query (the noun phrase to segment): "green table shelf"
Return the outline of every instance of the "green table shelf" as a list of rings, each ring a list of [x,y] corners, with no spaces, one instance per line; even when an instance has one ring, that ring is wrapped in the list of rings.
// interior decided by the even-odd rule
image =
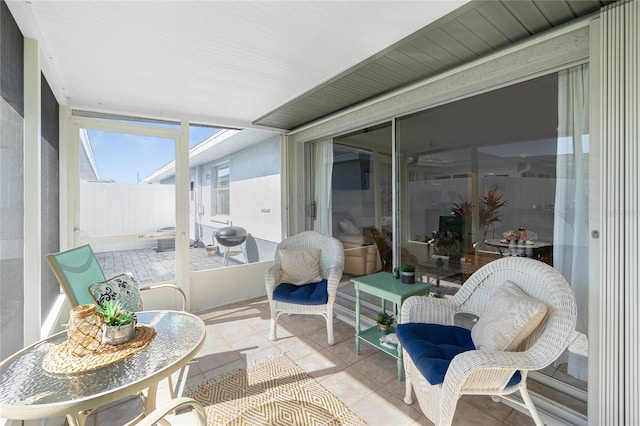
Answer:
[[[356,300],[355,308],[356,324],[356,334],[355,338],[356,348],[356,354],[360,355],[360,342],[364,341],[394,357],[397,361],[397,370],[398,380],[403,380],[403,372],[402,349],[399,343],[397,349],[388,348],[382,345],[379,340],[381,336],[376,326],[365,330],[361,330],[360,323],[360,296],[362,292],[381,298],[381,310],[385,309],[386,301],[390,301],[396,305],[396,320],[399,324],[401,317],[401,306],[404,300],[412,296],[420,295],[427,296],[432,285],[431,283],[418,282],[411,284],[404,284],[398,279],[394,279],[390,273],[386,272],[379,272],[374,274],[358,277],[351,280],[354,284]],[[395,328],[392,327],[390,332],[395,332]]]

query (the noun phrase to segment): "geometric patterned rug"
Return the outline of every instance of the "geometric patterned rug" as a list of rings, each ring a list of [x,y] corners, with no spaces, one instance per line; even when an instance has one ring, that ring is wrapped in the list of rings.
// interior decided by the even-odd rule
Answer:
[[[184,394],[202,403],[207,413],[209,425],[250,426],[283,426],[304,425],[323,426],[327,425],[336,426],[366,425],[365,421],[354,413],[341,401],[285,355],[280,355],[274,358],[198,386],[195,390],[188,391]]]

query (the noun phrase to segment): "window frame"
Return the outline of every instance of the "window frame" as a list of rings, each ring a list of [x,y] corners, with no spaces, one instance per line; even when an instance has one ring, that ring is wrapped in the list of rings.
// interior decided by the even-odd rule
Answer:
[[[231,216],[230,199],[230,161],[224,161],[213,165],[211,171],[212,175],[211,190],[211,215],[214,220],[226,220]],[[227,211],[219,212],[218,199],[218,195],[225,190],[227,194]],[[228,169],[227,175],[227,182],[226,187],[223,188],[219,187],[219,172],[224,169]]]

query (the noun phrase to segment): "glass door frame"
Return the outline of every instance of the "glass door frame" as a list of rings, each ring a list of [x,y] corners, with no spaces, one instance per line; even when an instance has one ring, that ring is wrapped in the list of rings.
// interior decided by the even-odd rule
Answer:
[[[190,309],[189,248],[189,122],[174,122],[179,126],[178,130],[135,123],[130,123],[78,115],[73,115],[71,110],[61,106],[60,121],[60,129],[63,136],[60,140],[60,249],[63,250],[83,244],[93,242],[138,241],[142,238],[146,239],[175,238],[176,268],[175,283],[187,294],[187,310]],[[94,130],[170,139],[174,140],[176,173],[175,178],[175,195],[176,229],[175,233],[155,233],[141,235],[135,234],[122,236],[88,237],[80,235],[80,165],[79,160],[80,138],[80,129]]]

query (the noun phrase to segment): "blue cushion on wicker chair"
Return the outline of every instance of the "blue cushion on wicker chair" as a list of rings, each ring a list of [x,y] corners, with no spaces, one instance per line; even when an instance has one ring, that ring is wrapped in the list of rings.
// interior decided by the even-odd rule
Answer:
[[[442,383],[451,360],[458,354],[466,351],[475,349],[469,330],[461,327],[436,324],[412,323],[406,323],[397,325],[397,338],[411,358],[418,369],[430,384],[434,385]]]
[[[279,301],[289,303],[304,305],[320,305],[327,304],[328,300],[327,284],[327,280],[325,279],[318,282],[302,285],[296,285],[288,283],[279,284],[274,290],[273,295],[273,299]]]
[[[455,356],[463,352],[476,349],[471,336],[471,331],[461,327],[448,325],[421,323],[407,323],[398,325],[396,331],[399,342],[406,351],[417,368],[430,384],[434,385],[441,384],[444,380],[448,367]],[[519,383],[521,376],[517,371],[509,381],[508,387]]]

